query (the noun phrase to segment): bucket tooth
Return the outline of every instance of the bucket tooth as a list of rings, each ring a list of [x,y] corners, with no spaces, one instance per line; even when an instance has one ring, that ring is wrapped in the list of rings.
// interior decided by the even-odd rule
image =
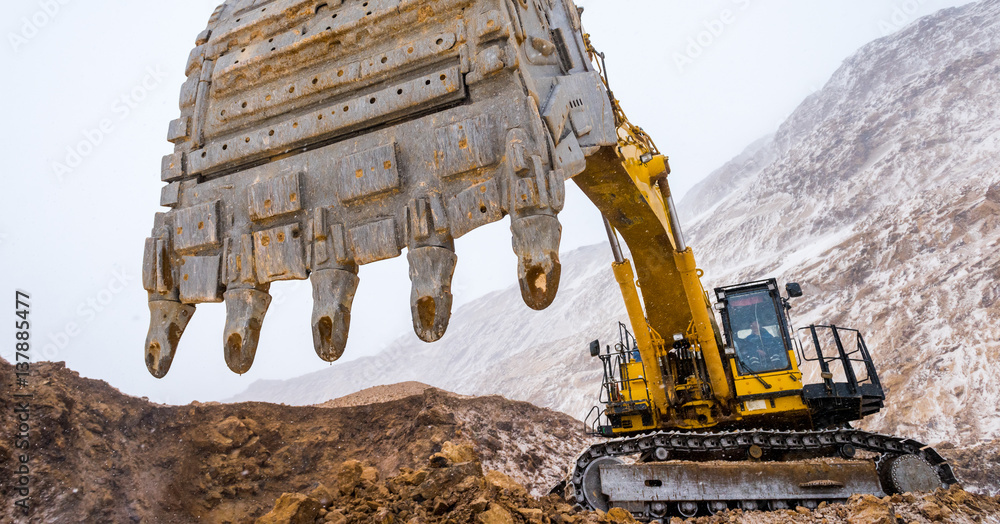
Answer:
[[[445,333],[450,319],[453,296],[451,292],[451,284],[457,262],[457,255],[450,249],[434,246],[411,249],[408,253],[409,273],[412,284],[410,302],[414,330],[420,339],[428,343],[439,340]]]
[[[312,332],[315,351],[320,358],[329,362],[335,361],[341,357],[347,344],[351,317],[351,307],[359,282],[358,276],[353,272],[341,269],[326,269],[313,272],[310,277],[312,283],[314,303],[312,317]]]
[[[168,300],[153,300],[149,302],[150,318],[150,324],[145,346],[145,362],[148,370],[155,378],[163,378],[169,370],[176,352],[177,346],[184,331],[195,311],[195,306]]]
[[[271,300],[271,296],[266,292],[251,288],[228,290],[224,295],[226,305],[227,315],[224,336],[225,358],[227,364],[232,371],[239,374],[244,374],[249,370],[253,363],[258,343],[263,320]]]
[[[556,217],[548,215],[533,215],[514,220],[511,225],[513,250],[518,257],[518,277],[523,300],[531,309],[540,310],[547,308],[555,298],[558,288],[561,272],[561,266],[558,253],[561,236],[561,225]]]

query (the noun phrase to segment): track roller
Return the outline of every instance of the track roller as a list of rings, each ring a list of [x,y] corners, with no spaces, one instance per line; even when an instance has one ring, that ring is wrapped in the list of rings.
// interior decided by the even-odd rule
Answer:
[[[679,502],[676,504],[677,512],[681,515],[687,518],[694,517],[698,512],[699,506],[697,502],[687,501]]]

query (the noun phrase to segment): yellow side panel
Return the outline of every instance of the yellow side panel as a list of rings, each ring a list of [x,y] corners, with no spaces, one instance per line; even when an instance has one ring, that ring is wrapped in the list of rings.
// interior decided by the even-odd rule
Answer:
[[[772,387],[768,388],[752,375],[740,375],[734,360],[729,361],[734,378],[736,397],[773,393],[784,391],[794,391],[802,389],[801,374],[795,366],[790,370],[781,371],[772,373],[757,374],[762,380]],[[794,355],[789,352],[789,358],[794,359]]]
[[[741,401],[738,408],[744,417],[749,417],[794,411],[808,411],[808,407],[804,403],[799,392],[802,387],[801,374],[795,365],[794,354],[789,353],[789,357],[793,363],[792,369],[778,372],[757,374],[759,378],[768,384],[770,388],[766,387],[760,380],[750,375],[742,376],[738,373],[735,361],[730,361],[731,369],[733,373],[737,398],[742,397],[789,392],[789,395],[772,398],[749,400]]]
[[[769,399],[750,400],[740,403],[740,408],[743,418],[748,418],[756,416],[797,411],[807,412],[808,408],[803,402],[801,396],[797,395],[790,395]]]
[[[649,426],[643,425],[641,415],[622,416],[623,428],[613,428],[612,431],[617,434],[625,433],[625,434],[655,429],[655,424]]]
[[[622,398],[626,401],[648,401],[649,397],[647,387],[647,381],[643,378],[644,371],[642,363],[638,362],[631,362],[622,365],[622,380],[629,379],[623,385]]]

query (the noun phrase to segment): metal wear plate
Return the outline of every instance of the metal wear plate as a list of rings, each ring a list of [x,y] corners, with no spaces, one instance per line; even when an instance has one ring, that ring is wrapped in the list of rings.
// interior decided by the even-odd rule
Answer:
[[[262,120],[305,107],[320,93],[334,99],[346,88],[372,81],[375,77],[394,71],[398,73],[419,68],[449,52],[455,53],[456,36],[453,28],[444,32],[412,40],[388,52],[379,53],[360,60],[355,56],[343,59],[322,55],[324,59],[318,69],[307,75],[280,74],[284,69],[261,65],[268,73],[258,71],[263,75],[249,74],[247,78],[253,78],[253,82],[246,81],[233,84],[243,89],[221,90],[219,81],[213,81],[212,102],[205,136],[215,137],[245,125],[249,122]],[[264,62],[273,66],[273,61]]]
[[[339,193],[341,201],[345,203],[399,188],[400,184],[394,142],[352,155],[342,161],[341,168]]]
[[[812,500],[847,499],[853,494],[871,494],[884,497],[874,464],[868,461],[796,462],[758,462],[708,463],[679,461],[629,465],[606,465],[601,467],[601,480],[602,490],[612,503],[636,501],[680,501],[779,500],[783,499]]]
[[[178,252],[185,253],[205,248],[219,247],[220,243],[219,233],[220,201],[213,201],[208,203],[183,209],[177,211],[175,222],[176,226],[174,237],[175,248]]]
[[[291,224],[253,233],[255,264],[258,278],[264,282],[305,279],[307,274],[302,243],[299,233],[299,224]]]
[[[265,126],[250,129],[231,139],[211,144],[188,155],[187,175],[207,173],[230,166],[235,166],[310,143],[371,126],[409,114],[459,100],[465,97],[463,78],[457,65],[449,68],[339,102],[329,104],[320,109]]]
[[[252,220],[262,220],[302,210],[301,173],[292,173],[287,175],[259,182],[250,187],[248,193],[248,201],[249,215]]]

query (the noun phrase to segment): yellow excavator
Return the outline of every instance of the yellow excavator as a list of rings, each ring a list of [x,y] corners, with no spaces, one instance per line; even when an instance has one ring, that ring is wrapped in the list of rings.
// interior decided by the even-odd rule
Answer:
[[[843,327],[811,325],[800,330],[805,346],[791,327],[790,299],[803,296],[800,284],[786,283],[784,297],[775,278],[714,288],[716,317],[690,248],[686,245],[666,180],[671,168],[643,132],[630,125],[619,111],[619,149],[596,171],[589,170],[573,179],[605,213],[605,223],[615,261],[612,265],[632,327],[619,324],[619,342],[602,350],[600,341],[592,341],[589,352],[603,362],[602,410],[595,407],[586,419],[590,434],[610,439],[589,448],[578,459],[568,480],[556,488],[583,507],[596,509],[625,508],[638,518],[655,521],[673,515],[688,517],[737,507],[746,510],[816,507],[822,502],[842,502],[856,493],[884,494],[929,491],[958,482],[948,464],[935,450],[916,441],[852,429],[849,423],[881,410],[885,396],[870,353],[860,332]],[[639,270],[639,280],[619,245],[618,234],[627,241]],[[801,364],[817,369],[823,382],[805,384]]]
[[[767,280],[717,288],[712,298],[704,291],[691,247],[686,244],[668,184],[669,164],[646,133],[629,122],[610,89],[602,58],[591,45],[573,0],[229,0],[215,10],[187,60],[178,116],[167,131],[174,150],[161,162],[161,211],[144,246],[143,280],[152,313],[144,360],[153,376],[165,377],[197,304],[225,302],[227,315],[223,336],[225,362],[240,374],[252,366],[274,281],[310,279],[313,291],[312,335],[319,358],[336,361],[346,346],[359,266],[406,254],[410,265],[412,318],[416,335],[430,343],[443,336],[452,312],[451,279],[458,260],[453,241],[477,227],[509,217],[522,297],[529,307],[542,310],[554,300],[560,279],[559,247],[566,180],[572,179],[603,214],[629,319],[614,347],[595,341],[589,350],[605,367],[600,408],[587,417],[589,429],[606,440],[583,452],[560,491],[582,507],[606,510],[618,506],[647,521],[740,507],[774,509],[847,499],[851,494],[926,491],[957,482],[948,464],[932,449],[915,441],[851,429],[849,423],[881,409],[885,397],[864,338],[857,331],[836,326],[810,326],[794,334],[788,317],[789,301],[803,294],[799,285]],[[806,385],[800,365],[815,367],[823,381]],[[618,237],[626,242],[634,264],[626,258]]]

